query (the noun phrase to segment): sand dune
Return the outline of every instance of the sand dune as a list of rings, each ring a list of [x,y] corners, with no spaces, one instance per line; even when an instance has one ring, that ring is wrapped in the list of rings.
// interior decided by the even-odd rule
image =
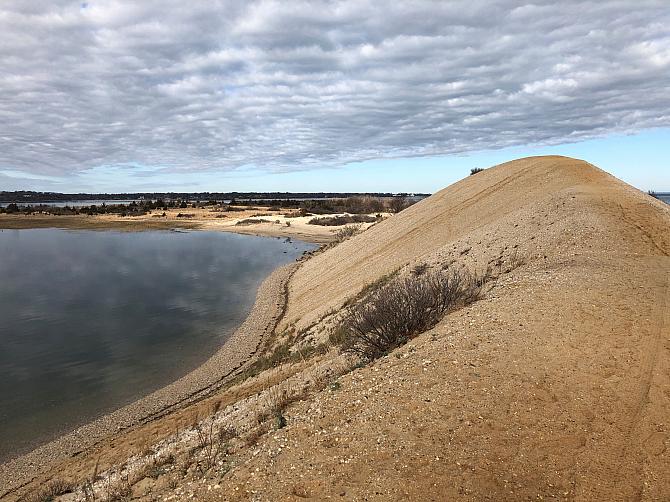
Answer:
[[[285,324],[324,330],[319,320],[327,313],[336,311],[367,284],[402,266],[424,263],[431,267],[465,266],[475,270],[493,269],[499,276],[484,299],[447,316],[436,327],[378,361],[350,372],[325,390],[308,396],[284,411],[287,425],[235,450],[231,470],[223,476],[185,483],[162,493],[174,500],[327,500],[489,500],[670,501],[670,208],[583,161],[554,156],[527,158],[503,164],[467,178],[303,263],[291,280]],[[113,445],[102,445],[99,450],[121,457],[122,438]],[[171,429],[169,416],[150,427]],[[75,462],[95,462],[91,451]],[[333,353],[326,353],[319,364],[326,364]]]
[[[536,253],[551,253],[558,241],[564,241],[564,235],[543,226],[539,215],[546,213],[546,217],[563,223],[566,232],[583,232],[583,219],[602,219],[603,228],[597,230],[598,236],[589,237],[589,245],[609,246],[613,237],[622,240],[616,248],[633,252],[641,245],[640,251],[661,254],[669,252],[670,240],[667,229],[668,208],[588,163],[565,157],[553,156],[527,158],[500,165],[448,187],[388,220],[380,223],[363,234],[312,260],[303,266],[292,282],[290,306],[286,321],[297,320],[301,326],[307,325],[357,291],[366,284],[408,262],[419,260],[475,233],[479,236],[493,235],[501,243],[513,244],[532,238],[534,233],[542,233],[542,240],[550,249],[545,249],[539,242],[530,248]],[[649,232],[654,234],[659,249],[649,249]],[[567,220],[574,220],[574,226],[568,229]],[[568,206],[553,207],[558,203],[569,202]],[[588,244],[575,242],[575,246],[582,248]]]
[[[391,356],[341,379],[341,391],[323,394],[295,411],[297,424],[279,435],[290,447],[271,459],[259,458],[233,473],[228,483],[264,494],[268,500],[300,490],[318,499],[339,494],[351,499],[472,500],[669,500],[670,484],[670,208],[585,162],[562,157],[536,157],[503,164],[459,182],[351,240],[309,261],[294,277],[287,319],[307,326],[372,280],[406,263],[423,260],[436,265],[460,260],[475,268],[522,258],[525,264],[502,276],[486,300],[446,317],[441,324]],[[291,476],[291,466],[308,466],[299,482]]]

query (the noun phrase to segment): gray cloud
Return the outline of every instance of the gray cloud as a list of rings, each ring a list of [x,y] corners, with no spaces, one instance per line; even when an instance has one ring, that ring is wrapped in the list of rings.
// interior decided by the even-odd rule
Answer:
[[[526,144],[553,144],[670,124],[670,11],[665,1],[515,2],[511,1],[417,2],[271,2],[95,1],[8,1],[0,6],[0,168],[51,176],[75,174],[99,166],[137,163],[177,170],[235,169],[247,165],[290,170],[376,158],[445,154]]]

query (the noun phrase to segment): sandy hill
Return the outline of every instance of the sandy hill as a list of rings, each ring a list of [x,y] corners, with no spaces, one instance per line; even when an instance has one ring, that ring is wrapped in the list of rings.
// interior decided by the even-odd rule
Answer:
[[[535,254],[554,253],[556,245],[565,245],[572,235],[572,244],[583,250],[590,246],[612,246],[611,237],[616,235],[621,241],[616,246],[620,251],[632,253],[640,246],[643,253],[665,254],[670,247],[670,236],[667,231],[667,208],[586,162],[559,156],[525,158],[493,167],[450,186],[331,251],[313,259],[302,268],[292,281],[290,306],[286,321],[296,321],[303,327],[360,290],[363,286],[409,262],[419,261],[458,242],[470,242],[482,254],[482,245],[492,247],[521,245],[532,239],[540,239],[527,250]],[[577,234],[582,234],[589,242],[578,242]]]
[[[168,484],[168,476],[142,480],[145,500],[465,500],[556,500],[603,501],[670,500],[670,207],[630,187],[586,162],[554,156],[527,158],[499,165],[467,178],[305,262],[291,280],[285,325],[294,322],[309,333],[328,333],[328,312],[335,312],[366,285],[401,267],[426,263],[429,267],[464,266],[480,271],[489,268],[500,275],[482,300],[446,316],[436,327],[383,358],[345,374],[322,391],[313,393],[283,410],[287,426],[263,435],[233,451],[228,473]],[[289,365],[251,379],[249,392],[226,397],[231,416],[247,416],[245,405],[284,373],[294,371]],[[121,439],[83,456],[87,473],[101,453],[124,461],[123,444],[131,439]],[[148,426],[169,431],[181,425],[169,416]],[[335,367],[334,351],[318,357],[318,364]]]
[[[491,265],[514,270],[502,276],[486,299],[446,317],[440,325],[388,357],[342,378],[338,392],[326,392],[292,410],[290,425],[265,443],[268,454],[259,455],[232,473],[225,486],[265,500],[295,499],[297,495],[319,500],[329,497],[356,500],[670,500],[670,208],[585,162],[563,157],[534,157],[506,163],[471,176],[305,264],[293,279],[287,318],[305,327],[373,280],[403,264],[424,261],[437,265],[461,260],[478,269]]]

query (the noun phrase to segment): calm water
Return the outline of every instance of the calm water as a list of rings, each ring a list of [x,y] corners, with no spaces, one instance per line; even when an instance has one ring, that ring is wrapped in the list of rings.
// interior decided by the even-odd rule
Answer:
[[[37,229],[0,231],[0,460],[30,447],[171,382],[206,360],[244,319],[254,301],[257,287],[275,267],[290,262],[313,245],[294,241],[212,232],[148,232],[128,233]]]
[[[669,204],[670,204],[670,194],[659,194],[657,197],[661,200]]]

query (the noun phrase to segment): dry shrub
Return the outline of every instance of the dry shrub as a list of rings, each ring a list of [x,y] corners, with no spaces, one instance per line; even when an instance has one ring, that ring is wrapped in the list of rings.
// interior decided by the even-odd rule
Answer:
[[[252,429],[244,438],[245,442],[248,447],[251,447],[257,444],[261,437],[266,434],[270,429],[270,425],[268,421],[266,423]]]
[[[230,427],[215,427],[215,417],[221,406],[221,402],[215,402],[212,408],[211,414],[208,420],[194,424],[194,429],[197,435],[198,441],[198,446],[202,453],[204,470],[209,470],[215,465],[219,457],[226,453],[228,442],[237,435],[236,431]]]
[[[281,385],[275,385],[268,390],[265,396],[265,407],[272,415],[276,415],[282,412],[291,401],[291,397],[288,387]]]
[[[25,498],[26,502],[47,502],[52,501],[55,497],[69,493],[75,490],[76,486],[71,482],[59,479],[53,479],[48,482],[37,491]]]
[[[86,478],[83,483],[81,488],[86,502],[92,501],[96,501],[96,496],[94,486],[95,483],[98,479],[99,468],[100,462],[100,457],[98,456],[95,463],[91,476]]]
[[[335,239],[337,243],[342,242],[357,234],[362,230],[360,225],[347,225],[335,232]]]
[[[259,424],[264,422],[271,417],[275,419],[277,428],[282,428],[285,424],[285,420],[283,414],[286,407],[292,403],[303,398],[305,394],[305,389],[292,382],[283,382],[268,389],[263,396],[262,405],[257,415],[257,420]]]
[[[523,256],[519,255],[517,250],[514,250],[512,254],[508,258],[505,263],[504,269],[501,268],[500,273],[505,272],[503,273],[508,273],[526,264],[527,259]]]
[[[428,271],[430,267],[427,263],[420,263],[413,267],[412,272],[415,275],[421,275]]]
[[[379,357],[402,345],[412,338],[436,325],[446,313],[474,302],[481,297],[484,285],[489,276],[477,277],[465,271],[450,270],[444,271],[432,271],[397,278],[368,292],[366,296],[351,307],[345,317],[341,326],[344,333],[343,351],[356,355],[365,360],[371,360]]]
[[[382,216],[373,216],[362,214],[357,214],[353,215],[341,215],[329,217],[322,217],[312,218],[307,224],[325,226],[340,226],[353,223],[372,223],[380,220]]]
[[[129,500],[132,493],[132,487],[127,476],[122,476],[113,483],[109,477],[106,485],[105,502],[119,502]]]
[[[318,365],[313,367],[307,371],[305,377],[312,383],[311,388],[317,392],[329,386],[342,375],[350,371],[354,364],[350,357],[340,356],[330,360],[325,365]]]
[[[271,221],[263,218],[256,218],[258,219],[250,218],[246,218],[236,222],[236,226],[243,226],[256,224],[267,223],[271,223]]]
[[[129,478],[130,485],[133,485],[145,478],[157,479],[166,472],[165,466],[174,464],[176,459],[172,453],[165,453],[150,459],[149,461],[145,463],[135,470]]]
[[[407,197],[401,196],[394,196],[387,202],[387,206],[390,212],[394,213],[398,213],[410,206],[415,202]]]
[[[285,214],[285,218],[295,218],[302,217],[310,215],[304,208],[300,208],[300,209],[292,211],[289,212]]]

